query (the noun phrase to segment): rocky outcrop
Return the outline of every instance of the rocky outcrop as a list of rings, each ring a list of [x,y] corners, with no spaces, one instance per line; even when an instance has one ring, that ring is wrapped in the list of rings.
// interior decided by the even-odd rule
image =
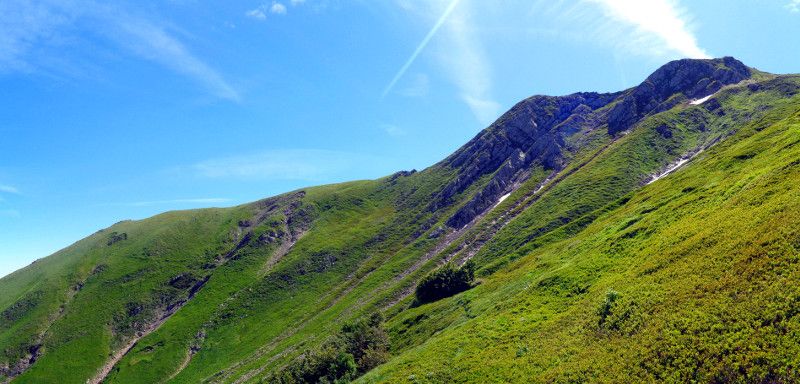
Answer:
[[[608,113],[608,132],[612,135],[630,128],[638,121],[649,114],[663,111],[669,109],[682,100],[702,98],[718,91],[725,85],[734,84],[751,77],[751,69],[732,57],[719,58],[721,59],[703,60],[686,59],[673,61],[663,66],[651,75],[642,83],[628,92]]]
[[[599,120],[592,118],[592,114],[615,99],[619,94],[578,93],[561,97],[535,96],[518,103],[488,128],[439,165],[459,170],[458,175],[435,196],[430,206],[432,211],[449,205],[455,196],[463,192],[481,178],[491,174],[489,182],[447,221],[450,227],[460,227],[494,204],[501,195],[509,190],[513,184],[523,180],[532,164],[537,163],[548,169],[560,168],[563,162],[564,138],[586,128],[598,126]]]
[[[716,92],[726,85],[737,83],[750,77],[752,70],[734,58],[726,57],[721,59],[705,60],[684,59],[671,62],[661,67],[638,86],[626,91],[612,94],[578,93],[560,97],[544,96],[533,96],[519,103],[438,166],[457,170],[457,175],[430,201],[429,210],[434,211],[450,206],[457,196],[485,177],[490,178],[474,196],[446,221],[449,226],[457,228],[465,225],[497,202],[500,197],[526,178],[532,165],[538,164],[547,169],[560,169],[563,165],[566,139],[575,134],[607,125],[608,133],[613,135],[630,128],[646,116],[669,109],[686,100],[701,98]],[[672,133],[668,128],[658,132],[668,138]]]

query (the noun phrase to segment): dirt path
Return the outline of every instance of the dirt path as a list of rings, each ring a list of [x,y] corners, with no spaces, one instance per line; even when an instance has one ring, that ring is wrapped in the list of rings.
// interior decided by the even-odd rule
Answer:
[[[114,353],[112,355],[101,368],[95,376],[86,383],[93,384],[98,384],[102,382],[112,370],[117,363],[137,344],[140,339],[150,334],[159,327],[184,304],[181,304],[173,311],[162,316],[155,322],[151,324],[126,343],[124,346]]]
[[[193,356],[196,352],[195,348],[190,348],[187,352],[186,356],[178,367],[167,379],[163,381],[164,383],[168,382],[174,378],[184,370],[190,363]]]

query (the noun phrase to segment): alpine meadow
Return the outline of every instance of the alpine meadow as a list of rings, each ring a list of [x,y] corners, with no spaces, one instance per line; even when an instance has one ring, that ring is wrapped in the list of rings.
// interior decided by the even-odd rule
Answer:
[[[579,93],[561,97],[535,96],[522,101],[452,155],[424,171],[401,171],[385,178],[308,188],[230,208],[168,212],[145,220],[119,222],[0,280],[1,375],[13,383],[302,382],[624,382],[633,377],[652,382],[794,382],[800,372],[800,172],[800,76],[767,74],[727,57],[713,60],[681,60],[668,63],[635,88],[611,94]]]
[[[741,33],[694,35],[688,12],[674,0],[580,0],[567,10],[562,2],[535,2],[542,20],[527,26],[476,24],[498,15],[469,0],[441,1],[418,40],[387,47],[361,39],[399,35],[401,16],[373,19],[390,7],[411,14],[432,5],[422,2],[275,1],[236,11],[236,21],[201,26],[214,12],[176,20],[144,17],[166,9],[208,9],[193,2],[166,2],[115,13],[121,3],[11,1],[0,7],[0,83],[9,94],[0,98],[0,131],[19,151],[0,158],[0,231],[18,231],[0,236],[0,259],[78,225],[101,222],[70,241],[97,231],[46,257],[26,259],[0,278],[0,384],[317,383],[800,383],[800,74],[780,74],[738,55],[713,58],[695,42],[747,39],[745,21]],[[559,38],[564,43],[541,56],[597,39],[627,39],[598,45],[596,51],[613,51],[616,62],[635,62],[621,53],[636,47],[652,57],[673,52],[616,92],[585,91],[558,96],[517,96],[501,110],[492,96],[519,85],[488,81],[493,67],[504,80],[513,66],[526,67],[530,52],[488,60],[504,44]],[[423,136],[400,123],[379,125],[411,164],[402,170],[376,156],[349,158],[352,148],[334,148],[349,137],[363,136],[351,147],[367,147],[377,138],[346,126],[382,113],[403,121],[423,115],[431,110],[432,127],[458,127],[455,110],[482,124],[422,168],[411,141],[435,148],[446,134]],[[268,47],[206,40],[197,30],[231,37],[250,28],[295,40]],[[250,107],[287,118],[261,137],[248,130],[246,111]],[[371,79],[384,51],[414,52],[388,84],[385,72]],[[288,138],[310,149],[319,142],[340,136],[327,150],[278,149],[258,158],[247,151]],[[259,179],[292,182],[241,200],[244,181]],[[562,58],[565,72],[582,63],[605,68],[593,49]],[[548,24],[576,20],[586,8],[603,15],[572,33]],[[383,172],[361,180],[338,182],[339,170],[374,167]],[[39,210],[59,228],[30,225],[36,199],[52,201]],[[88,83],[97,88],[109,104],[81,108],[93,90],[73,88]],[[710,30],[738,11],[736,1],[714,21],[697,11]],[[210,95],[182,98],[182,81],[202,86]],[[797,0],[774,7],[788,17],[800,17]],[[264,76],[227,76],[256,62]],[[332,13],[355,6],[365,12],[329,20]],[[610,34],[608,27],[631,24],[631,36]],[[513,30],[513,37],[480,47],[477,43]],[[772,35],[792,36],[791,26],[776,22]],[[364,93],[378,104],[352,104],[350,97]],[[555,68],[537,75],[569,83]],[[443,67],[442,76],[420,69],[431,61]],[[788,36],[783,53],[800,68]],[[344,29],[345,35],[327,36],[330,24]],[[46,83],[41,94],[22,79]],[[64,86],[75,97],[53,97]],[[217,121],[244,115],[223,128]],[[463,102],[438,105],[442,96]],[[123,125],[107,125],[103,112]],[[262,54],[276,57],[269,65],[261,63]],[[110,105],[129,106],[129,112],[106,108]],[[314,23],[289,25],[303,16]],[[157,164],[150,151],[165,151]],[[315,126],[303,132],[290,124]],[[46,157],[25,169],[34,156]]]

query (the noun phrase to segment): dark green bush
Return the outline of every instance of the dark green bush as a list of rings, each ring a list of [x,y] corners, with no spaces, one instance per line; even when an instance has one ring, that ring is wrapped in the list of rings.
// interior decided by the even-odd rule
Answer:
[[[475,267],[473,261],[467,261],[464,265],[458,268],[449,263],[442,267],[434,271],[422,279],[418,285],[415,292],[418,305],[419,304],[430,302],[445,298],[466,290],[472,287],[474,280],[474,275]]]
[[[606,294],[605,298],[603,302],[600,306],[597,311],[598,319],[598,326],[603,327],[611,314],[614,307],[615,303],[619,297],[619,293],[613,290],[609,290]]]
[[[324,343],[320,347],[306,352],[283,368],[265,378],[263,382],[268,383],[296,384],[303,383],[347,383],[387,360],[389,347],[388,337],[383,327],[383,317],[378,312],[368,317],[360,319],[354,322],[345,324],[339,332]]]

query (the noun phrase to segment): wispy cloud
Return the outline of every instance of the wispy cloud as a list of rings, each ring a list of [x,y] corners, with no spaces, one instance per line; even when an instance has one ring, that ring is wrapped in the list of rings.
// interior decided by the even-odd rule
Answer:
[[[255,9],[249,10],[245,12],[245,16],[258,20],[266,20],[267,17],[265,11],[260,7]]]
[[[489,124],[496,118],[500,110],[500,106],[491,96],[492,84],[490,62],[485,53],[475,27],[470,1],[450,0],[430,30],[384,90],[383,97],[387,95],[441,29],[434,53],[459,91],[459,96],[482,124]],[[419,16],[433,13],[442,2],[422,2],[423,9],[415,8],[419,4],[402,1],[397,4],[407,11],[416,11]]]
[[[800,13],[800,0],[791,0],[786,6],[786,7],[790,12],[795,13]]]
[[[71,15],[53,9],[45,4],[36,4],[32,2],[17,0],[5,0],[0,3],[0,51],[0,72],[13,72],[17,71],[32,72],[36,66],[29,61],[29,56],[39,54],[37,47],[41,41],[55,39],[57,30],[70,23],[72,19]]]
[[[0,202],[7,206],[6,200],[2,195],[2,193],[8,194],[21,195],[20,191],[16,188],[12,186],[0,184]],[[10,208],[5,208],[0,210],[0,217],[15,218],[21,217],[20,211]]]
[[[354,170],[363,171],[375,164],[380,164],[376,159],[370,156],[346,152],[312,149],[288,149],[284,150],[271,150],[253,154],[212,159],[200,162],[188,167],[189,172],[198,177],[216,179],[271,180],[327,181],[340,176]],[[178,169],[182,174],[187,168]]]
[[[275,2],[269,8],[271,13],[275,14],[279,14],[281,15],[286,14],[287,10],[286,6],[281,3],[277,2]]]
[[[419,44],[411,55],[401,67],[385,88],[382,95],[384,97],[388,94],[417,58],[421,52],[422,52],[444,23],[458,4],[460,0],[451,0],[450,4],[445,9],[436,22]]]
[[[262,21],[267,19],[267,14],[269,13],[277,15],[287,15],[288,10],[285,4],[278,1],[274,1],[270,3],[264,3],[256,8],[249,10],[245,12],[245,16],[257,20]],[[303,4],[306,2],[303,0],[291,0],[290,3],[293,6],[298,6]]]
[[[15,187],[8,185],[4,185],[0,184],[0,192],[8,193],[13,194],[20,194],[20,191]]]
[[[462,100],[467,104],[480,123],[487,125],[496,119],[501,109],[500,104],[493,100],[491,93],[492,84],[491,69],[491,63],[485,52],[475,28],[475,24],[469,2],[465,2],[452,16],[446,28],[448,42],[440,53],[440,58],[447,68],[452,81],[458,86]]]
[[[90,41],[79,36],[88,33],[103,41],[115,43],[116,47],[139,58],[155,62],[202,84],[219,97],[231,100],[240,100],[240,94],[218,72],[198,57],[165,26],[137,13],[131,12],[125,8],[91,1],[71,2],[48,0],[33,2],[22,0],[3,0],[0,5],[0,71],[11,72],[35,72],[39,70],[52,70],[56,68],[69,67],[75,62],[86,65],[87,58],[66,57],[64,52],[69,52],[71,41],[79,41],[86,44]]]
[[[163,28],[143,19],[130,18],[117,21],[121,39],[120,44],[126,47],[139,56],[148,60],[156,62],[194,79],[202,83],[219,97],[235,101],[242,99],[239,94],[220,74],[194,55],[178,40]]]
[[[604,14],[613,25],[605,24],[606,31],[610,28],[620,32],[616,34],[615,39],[622,45],[635,45],[637,49],[653,51],[658,54],[665,54],[667,50],[689,58],[707,58],[711,56],[698,45],[697,39],[689,27],[689,17],[676,0],[654,0],[650,1],[632,0],[587,0],[601,6]],[[620,26],[628,26],[633,27],[633,34],[626,31],[619,31]]]

